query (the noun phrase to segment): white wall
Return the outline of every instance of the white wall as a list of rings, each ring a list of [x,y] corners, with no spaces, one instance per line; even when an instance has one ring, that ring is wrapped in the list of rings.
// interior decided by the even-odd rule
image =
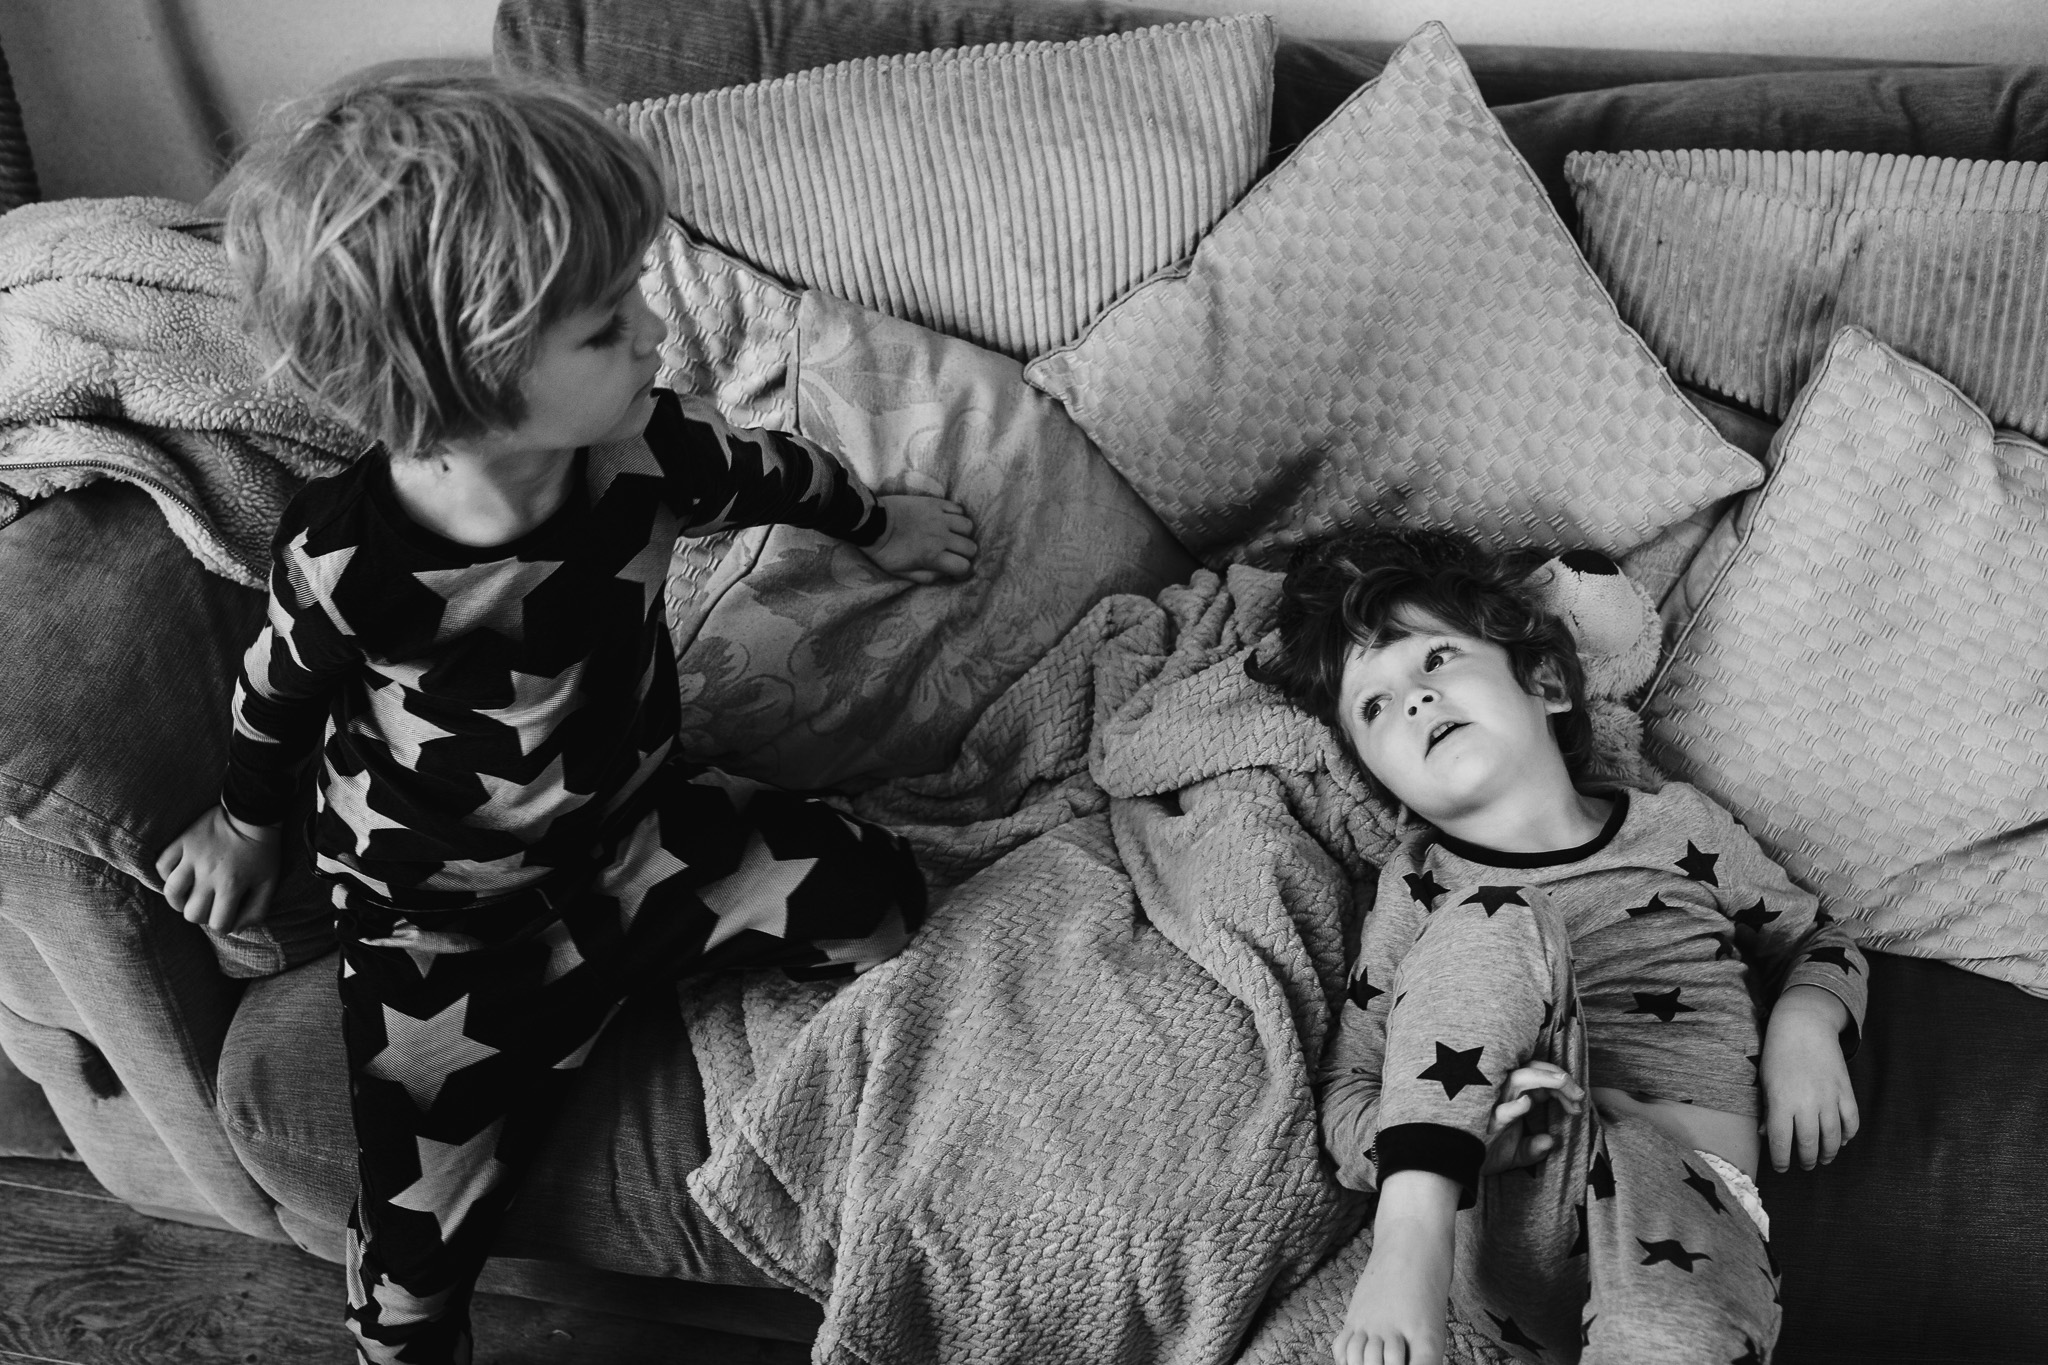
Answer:
[[[371,63],[410,58],[487,58],[494,0],[0,0],[0,28],[45,195],[163,194],[188,199],[201,197],[264,108]],[[1304,35],[1402,39],[1428,18],[1442,19],[1460,42],[1736,51],[1961,61],[2048,62],[2048,0],[1146,0],[1151,4],[1203,14],[1268,9],[1287,31]]]
[[[0,30],[44,196],[158,194],[190,199],[204,195],[224,162],[266,108],[363,66],[390,60],[418,58],[488,58],[494,0],[0,0]]]

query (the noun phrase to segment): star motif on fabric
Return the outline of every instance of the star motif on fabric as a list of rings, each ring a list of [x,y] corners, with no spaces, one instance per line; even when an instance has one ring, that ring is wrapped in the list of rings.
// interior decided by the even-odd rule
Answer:
[[[1846,974],[1854,973],[1857,969],[1854,963],[1849,960],[1846,948],[1841,946],[1827,946],[1809,950],[1805,955],[1805,961],[1835,966]]]
[[[1730,1365],[1766,1365],[1758,1345],[1753,1339],[1745,1335],[1745,1350],[1742,1355],[1731,1359]]]
[[[439,1315],[453,1295],[453,1288],[424,1296],[415,1296],[385,1275],[381,1275],[370,1296],[378,1306],[378,1325],[386,1327],[407,1326],[431,1320]]]
[[[1584,1319],[1581,1324],[1581,1347],[1590,1346],[1590,1334],[1592,1325],[1597,1319],[1598,1315],[1594,1314]]]
[[[1683,1183],[1694,1190],[1718,1213],[1725,1214],[1726,1210],[1720,1196],[1720,1187],[1713,1178],[1696,1171],[1687,1163],[1681,1163],[1687,1174]]]
[[[1614,1196],[1615,1182],[1610,1158],[1603,1144],[1591,1164],[1588,1175],[1588,1186],[1595,1198],[1603,1200]]]
[[[687,865],[661,844],[659,812],[650,811],[642,820],[601,878],[598,890],[619,902],[622,930],[630,930],[649,890],[686,869]]]
[[[1556,1013],[1556,1002],[1552,1000],[1545,1000],[1543,1007],[1543,1015],[1539,1027],[1539,1033],[1546,1032],[1550,1027]]]
[[[542,985],[551,984],[583,964],[585,960],[576,945],[571,932],[565,922],[556,919],[541,935],[539,941],[548,950],[549,956],[542,973]]]
[[[1671,906],[1663,902],[1660,895],[1653,894],[1645,904],[1638,906],[1627,907],[1626,912],[1630,917],[1634,917],[1671,910]]]
[[[330,772],[322,791],[323,803],[345,823],[355,839],[350,852],[360,855],[367,851],[371,838],[377,830],[406,828],[402,822],[391,819],[369,805],[368,797],[372,784],[370,772],[365,769],[355,774],[345,775]]]
[[[1747,1054],[1745,1058],[1749,1063],[1760,1080],[1761,1060],[1761,1053],[1756,1054]]]
[[[1515,1322],[1512,1316],[1504,1317],[1493,1314],[1489,1311],[1485,1315],[1493,1322],[1497,1334],[1502,1342],[1529,1350],[1540,1355],[1544,1349],[1540,1344],[1526,1334]]]
[[[524,609],[526,597],[560,567],[560,561],[528,561],[514,558],[448,570],[418,570],[411,576],[445,602],[434,642],[451,640],[477,629],[490,629],[514,641],[524,641]]]
[[[1461,904],[1466,905],[1478,904],[1482,906],[1489,919],[1503,906],[1512,905],[1527,907],[1527,902],[1520,897],[1521,886],[1481,886]]]
[[[425,744],[441,738],[451,737],[453,733],[410,711],[404,704],[409,691],[399,684],[396,697],[386,700],[383,686],[370,692],[373,719],[359,715],[351,722],[351,731],[383,741],[396,761],[407,769],[416,770]]]
[[[735,811],[744,811],[755,795],[764,790],[768,790],[767,784],[730,774],[715,768],[708,768],[690,779],[690,785],[714,788],[725,792]],[[857,835],[859,827],[853,827]]]
[[[1347,990],[1347,999],[1361,1010],[1368,1008],[1371,1000],[1386,992],[1369,984],[1365,967],[1362,960],[1358,971],[1351,981]]]
[[[382,1007],[387,1044],[364,1068],[367,1074],[403,1085],[418,1110],[429,1111],[450,1074],[498,1054],[499,1050],[470,1038],[465,1031],[470,996],[466,994],[436,1014],[421,1020],[386,1005]]]
[[[579,659],[556,675],[542,675],[508,670],[514,695],[512,701],[502,708],[477,707],[477,713],[515,730],[522,755],[530,754],[551,734],[556,724],[583,703],[580,681],[585,660]]]
[[[635,583],[640,587],[643,601],[641,616],[643,622],[660,602],[665,589],[671,554],[666,540],[653,540],[647,544],[614,576],[618,579]]]
[[[1835,922],[1836,917],[1831,914],[1822,906],[1816,905],[1814,916],[1814,924],[1819,927],[1825,927]]]
[[[1731,938],[1716,936],[1717,946],[1712,959],[1719,962],[1740,957],[1740,951]]]
[[[391,1198],[390,1205],[433,1215],[445,1243],[464,1220],[472,1206],[504,1178],[507,1169],[494,1155],[498,1137],[505,1121],[501,1118],[463,1144],[451,1144],[416,1136],[421,1174],[418,1180]]]
[[[296,595],[303,601],[317,604],[340,632],[347,637],[354,635],[332,597],[358,546],[351,545],[318,556],[308,552],[309,531],[303,530],[287,545],[286,566],[288,578]]]
[[[553,1070],[572,1070],[581,1068],[585,1063],[611,1021],[623,1006],[625,1001],[621,1000],[613,1003],[603,1018],[583,1043],[566,1055],[554,1065]]]
[[[1662,1022],[1671,1022],[1677,1013],[1697,1012],[1694,1007],[1680,1003],[1679,998],[1683,987],[1674,987],[1667,991],[1657,992],[1632,992],[1635,1005],[1623,1013],[1653,1015]]]
[[[530,842],[545,837],[555,821],[590,801],[594,793],[572,793],[566,786],[564,755],[558,754],[531,783],[522,783],[482,773],[476,774],[487,794],[484,803],[464,817],[466,823],[489,829],[518,833]]]
[[[855,965],[856,974],[863,973],[900,952],[909,939],[909,932],[904,923],[900,907],[892,906],[873,933],[854,939],[817,939],[812,942],[830,963]]]
[[[1483,1046],[1467,1050],[1453,1050],[1440,1041],[1435,1043],[1436,1061],[1418,1075],[1418,1079],[1438,1081],[1444,1088],[1447,1098],[1454,1099],[1465,1086],[1485,1086],[1492,1084],[1478,1065],[1478,1059],[1484,1050]]]
[[[1405,874],[1403,879],[1412,898],[1427,909],[1432,908],[1435,900],[1449,889],[1437,883],[1430,872],[1426,869],[1421,872]]]
[[[502,884],[507,875],[525,867],[524,852],[514,852],[492,860],[456,859],[445,860],[438,870],[423,880],[421,885],[431,889],[468,890],[475,889],[492,889]]]
[[[632,775],[619,786],[604,808],[604,813],[608,815],[625,804],[645,783],[666,759],[674,743],[673,739],[663,740],[654,750],[642,754]]]
[[[1677,860],[1675,865],[1685,872],[1688,879],[1711,885],[1719,885],[1715,870],[1719,855],[1700,850],[1691,840],[1687,841],[1687,855]]]
[[[1782,916],[1782,912],[1769,911],[1765,902],[1761,897],[1754,905],[1735,913],[1730,917],[1735,924],[1753,931],[1761,931],[1772,921]]]
[[[1671,1263],[1691,1274],[1694,1262],[1712,1260],[1708,1254],[1690,1252],[1674,1239],[1667,1239],[1653,1242],[1640,1238],[1635,1238],[1647,1254],[1639,1264],[1647,1266],[1662,1263]]]
[[[1567,1255],[1578,1255],[1589,1254],[1588,1208],[1582,1200],[1574,1208],[1577,1225],[1577,1231],[1574,1242],[1568,1251]]]
[[[719,920],[705,944],[706,951],[748,929],[782,939],[787,934],[788,900],[819,860],[815,858],[782,859],[773,854],[758,831],[751,836],[739,867],[729,875],[699,890],[698,896]]]

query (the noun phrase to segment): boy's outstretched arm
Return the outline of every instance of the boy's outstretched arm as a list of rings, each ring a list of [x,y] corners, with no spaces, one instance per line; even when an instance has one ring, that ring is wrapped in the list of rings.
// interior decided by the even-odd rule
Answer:
[[[863,548],[868,558],[887,573],[920,584],[934,583],[941,577],[960,579],[970,574],[978,546],[971,537],[975,526],[960,504],[944,498],[915,495],[885,495],[877,499],[886,513],[886,527],[880,539]]]
[[[1861,1121],[1839,1037],[1851,1019],[1847,1007],[1834,993],[1817,985],[1795,984],[1783,989],[1768,1020],[1760,1068],[1765,1105],[1765,1135],[1769,1158],[1775,1170],[1786,1171],[1795,1153],[1803,1170],[1832,1161],[1842,1145],[1854,1137]]]
[[[187,920],[221,934],[256,925],[265,918],[278,880],[283,827],[251,825],[230,815],[216,804],[161,851],[154,868],[164,881],[163,894],[174,910]]]

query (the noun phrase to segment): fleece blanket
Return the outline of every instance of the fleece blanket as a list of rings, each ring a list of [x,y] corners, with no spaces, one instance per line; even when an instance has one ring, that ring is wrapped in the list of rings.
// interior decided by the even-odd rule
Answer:
[[[260,381],[261,367],[240,325],[223,247],[210,238],[211,223],[189,206],[162,198],[70,199],[24,206],[0,218],[0,526],[20,516],[24,501],[112,477],[147,490],[175,532],[206,568],[247,586],[263,587],[270,537],[289,497],[308,479],[341,470],[363,442]]]
[[[1395,827],[1323,730],[1244,677],[1244,658],[1270,625],[1278,576],[1236,567],[1148,599],[1108,598],[983,717],[953,769],[865,794],[859,812],[909,831],[945,894],[905,954],[835,995],[762,977],[693,985],[683,998],[708,1096],[714,1151],[689,1188],[725,1234],[765,1269],[826,1307],[813,1359],[823,1362],[1202,1362],[1323,1360],[1362,1252],[1316,1267],[1360,1225],[1362,1203],[1335,1185],[1319,1155],[1311,1075],[1341,991],[1354,884],[1391,850]]]

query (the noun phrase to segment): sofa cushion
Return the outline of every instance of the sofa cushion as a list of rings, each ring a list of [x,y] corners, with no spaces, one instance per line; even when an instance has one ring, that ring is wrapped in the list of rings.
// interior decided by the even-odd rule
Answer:
[[[1237,16],[1058,43],[1005,44],[848,62],[736,89],[637,102],[614,115],[664,163],[672,210],[696,236],[754,263],[783,281],[825,291],[1021,358],[1066,342],[1113,298],[1186,253],[1251,182],[1265,154],[1272,79],[1272,23],[1263,16]]]
[[[1859,1051],[1849,1064],[1863,1126],[1833,1163],[1810,1172],[1762,1170],[1758,1182],[1772,1221],[1772,1244],[1783,1273],[1784,1328],[1773,1360],[1788,1365],[1927,1365],[1935,1360],[2011,1365],[2048,1359],[2048,1242],[2037,1234],[2048,1222],[2048,1189],[2035,1148],[2023,1135],[2048,1130],[2048,1087],[2030,1083],[2048,1052],[2048,1002],[2005,984],[1940,963],[1869,952],[1869,1005]]]
[[[0,817],[35,838],[87,855],[152,888],[161,885],[153,866],[157,852],[218,798],[229,726],[228,702],[242,652],[260,625],[264,598],[202,569],[141,489],[109,481],[38,501],[0,534],[0,697]],[[235,975],[262,974],[317,956],[331,948],[331,910],[307,870],[286,882],[266,926],[211,938],[223,969]]]
[[[2039,891],[2048,873],[2048,782],[2041,739],[2048,734],[2048,633],[2040,609],[2048,594],[2048,451],[2018,435],[1999,432],[1955,387],[1852,327],[1840,333],[1776,440],[1771,481],[1743,504],[1686,573],[1699,608],[1645,701],[1647,755],[1667,771],[1706,790],[1747,824],[1767,851],[1875,948],[1948,960],[2048,995],[2048,922]]]
[[[1784,415],[1840,325],[1856,324],[1958,385],[1997,423],[2048,438],[2048,284],[2048,164],[1818,152],[1707,150],[1574,154],[1566,160],[1587,257],[1630,322],[1679,378],[1776,416]]]
[[[583,1068],[571,1102],[553,1124],[500,1236],[498,1251],[505,1256],[572,1260],[591,1267],[631,1274],[743,1285],[773,1285],[727,1242],[689,1199],[684,1178],[707,1156],[702,1087],[673,992],[661,989],[630,1003],[615,1017]],[[337,986],[338,953],[315,963],[250,984],[223,1048],[218,1075],[218,1112],[236,1151],[265,1190],[286,1209],[318,1228],[340,1231],[357,1192],[356,1152]]]
[[[858,551],[809,531],[759,528],[678,543],[667,596],[683,698],[681,737],[687,754],[733,771],[791,787],[855,786],[944,767],[982,709],[1038,659],[1101,597],[1117,592],[1151,593],[1190,574],[1195,564],[1055,402],[1025,384],[1015,360],[816,291],[805,291],[787,316],[768,291],[701,283],[748,274],[744,266],[672,236],[659,248],[648,288],[666,312],[673,298],[725,292],[749,299],[755,326],[712,343],[745,364],[716,366],[727,376],[757,376],[714,389],[729,419],[782,426],[838,455],[869,485],[883,492],[943,493],[964,504],[975,521],[980,554],[970,579],[921,587],[882,574]],[[675,338],[663,354],[679,378],[699,369],[698,347]]]
[[[1431,24],[1240,203],[1200,245],[1186,270],[1150,280],[1097,319],[1078,343],[1032,361],[1026,377],[1060,399],[1185,545],[1213,566],[1235,559],[1275,567],[1291,546],[1346,526],[1417,522],[1454,527],[1498,546],[1528,542],[1624,554],[1668,525],[1761,478],[1757,463],[1721,440],[1622,321],[1481,99],[1448,34]]]

